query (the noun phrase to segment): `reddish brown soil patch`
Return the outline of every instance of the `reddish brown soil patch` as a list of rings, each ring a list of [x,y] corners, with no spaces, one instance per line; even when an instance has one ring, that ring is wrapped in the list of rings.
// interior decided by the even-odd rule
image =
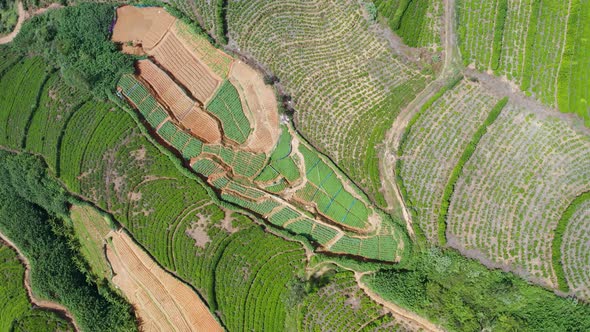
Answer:
[[[167,74],[150,60],[142,60],[137,62],[137,66],[139,77],[151,87],[157,95],[162,103],[170,110],[177,119],[181,119],[195,106],[195,102],[189,97],[183,91]]]
[[[152,49],[162,38],[176,19],[168,13],[163,8],[153,7],[142,8],[131,6],[122,6],[117,9],[117,21],[114,27],[112,40],[121,43],[132,42],[135,44],[140,44],[146,51]]]
[[[182,125],[190,131],[195,136],[207,143],[217,143],[221,142],[222,135],[217,120],[199,107],[194,107],[181,121]]]
[[[206,104],[213,95],[215,91],[221,82],[212,71],[195,57],[192,53],[188,51],[180,40],[174,34],[169,32],[155,48],[148,52],[160,66],[164,67],[170,74],[192,94],[192,96],[203,104]]]
[[[145,331],[224,331],[195,292],[190,288],[168,273],[156,264],[147,253],[140,249],[125,232],[109,232],[110,241],[107,247],[107,255],[115,274],[113,281],[135,307],[138,315],[142,322],[141,329]]]

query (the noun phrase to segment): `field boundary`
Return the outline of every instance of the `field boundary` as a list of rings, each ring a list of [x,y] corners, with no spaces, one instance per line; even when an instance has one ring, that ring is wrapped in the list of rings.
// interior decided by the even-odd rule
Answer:
[[[590,191],[585,191],[577,196],[566,208],[562,214],[554,231],[554,235],[552,243],[552,263],[557,279],[557,286],[560,291],[568,293],[570,290],[569,286],[562,263],[562,256],[563,254],[561,249],[563,240],[563,236],[569,223],[569,221],[579,205],[590,199]]]
[[[454,192],[455,185],[459,178],[462,174],[463,168],[466,163],[471,157],[475,151],[480,140],[486,134],[488,126],[492,125],[508,102],[508,97],[504,97],[493,107],[488,116],[480,126],[463,152],[458,162],[452,171],[442,196],[438,219],[438,236],[439,244],[443,246],[447,243],[446,235],[447,223],[447,216],[451,198]]]

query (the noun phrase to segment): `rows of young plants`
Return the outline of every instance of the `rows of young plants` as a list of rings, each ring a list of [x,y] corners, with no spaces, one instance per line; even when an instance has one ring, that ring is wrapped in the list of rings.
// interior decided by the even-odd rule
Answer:
[[[414,330],[406,322],[393,318],[391,314],[378,309],[370,299],[358,286],[351,272],[341,272],[329,271],[324,274],[335,274],[329,277],[326,281],[322,281],[322,276],[318,277],[317,283],[327,283],[318,289],[313,289],[313,285],[309,286],[311,294],[303,294],[298,300],[297,313],[298,331],[314,331],[318,330],[341,331],[399,331]]]
[[[222,255],[227,245],[233,240],[242,238],[241,229],[250,229],[257,234],[259,243],[265,243],[265,253],[272,256],[286,245],[295,250],[299,258],[292,261],[298,266],[302,265],[303,253],[299,245],[290,244],[263,232],[244,216],[223,211],[193,175],[180,171],[180,164],[174,165],[175,157],[165,150],[157,147],[146,132],[140,133],[140,123],[134,120],[130,112],[126,112],[112,104],[88,102],[73,112],[72,118],[65,128],[53,127],[49,130],[63,131],[64,141],[60,152],[62,174],[67,175],[68,189],[85,197],[103,209],[113,214],[159,262],[198,289],[212,308],[216,308],[216,286],[232,294],[238,292],[229,284],[220,286],[215,284],[215,270],[219,261],[228,261],[223,265],[241,269],[247,269],[246,263],[235,259],[233,255]],[[196,245],[197,241],[203,241],[193,232],[201,220],[197,215],[206,219],[206,225],[200,224],[210,240],[200,246]],[[292,269],[281,260],[270,262],[268,268],[275,267],[281,269],[280,275],[292,276]],[[269,318],[276,326],[284,326],[284,310]],[[235,249],[245,257],[250,256],[251,248],[239,246]],[[272,313],[267,308],[248,305],[258,313]],[[240,294],[253,299],[258,298],[258,294],[249,294],[247,286]],[[221,315],[235,314],[227,307],[219,307]],[[276,297],[270,308],[280,302],[281,297]],[[265,319],[254,316],[256,325]],[[272,279],[264,278],[265,283],[274,280],[274,274]],[[45,151],[53,156],[57,151]]]
[[[590,300],[590,222],[590,194],[586,192],[575,199],[564,212],[560,221],[564,223],[564,229],[557,229],[555,233],[555,237],[561,237],[561,241],[554,241],[553,254],[553,260],[562,265],[563,276],[565,280],[558,280],[561,282],[566,282],[566,287],[576,296],[586,301]]]
[[[212,36],[216,37],[219,30],[219,22],[216,10],[216,4],[221,1],[213,0],[193,0],[189,1],[177,0],[172,0],[170,3],[193,21],[198,22],[205,32]]]
[[[293,97],[293,105],[296,110],[295,119],[304,136],[318,149],[329,156],[372,196],[379,196],[378,162],[374,147],[382,141],[385,131],[389,129],[401,107],[413,99],[416,93],[423,88],[427,78],[415,67],[396,57],[385,39],[371,29],[371,23],[364,17],[364,5],[340,0],[324,1],[320,3],[308,3],[287,0],[274,2],[262,1],[232,1],[228,3],[227,21],[230,40],[243,52],[250,54],[281,79],[281,83]]]
[[[487,94],[479,84],[463,80],[438,98],[432,105],[412,119],[399,149],[399,163],[397,167],[407,192],[406,197],[409,205],[416,214],[413,220],[429,241],[438,242],[438,222],[442,201],[442,197],[451,173],[476,131],[487,116],[494,104],[495,98]]]
[[[23,60],[22,65],[14,66],[2,76],[2,80],[0,83],[0,91],[4,91],[0,100],[0,107],[3,111],[0,115],[0,144],[6,146],[18,149],[22,148],[25,142],[26,131],[31,117],[37,106],[41,92],[48,76],[48,69],[41,58],[30,58]]]
[[[585,122],[587,126],[590,126],[590,113],[588,110],[588,104],[590,100],[590,87],[589,83],[590,67],[590,44],[587,39],[590,34],[590,25],[586,23],[590,20],[590,2],[581,0],[571,0],[565,45],[562,57],[558,80],[557,103],[560,111],[574,113],[578,114]]]
[[[478,257],[495,266],[503,266],[541,284],[553,287],[557,286],[556,272],[552,264],[552,240],[561,214],[572,200],[580,193],[588,190],[590,181],[590,142],[586,136],[575,131],[564,121],[547,115],[542,116],[509,104],[483,136],[473,154],[464,166],[462,175],[456,183],[447,216],[447,235],[450,245],[468,253],[476,252]]]
[[[520,86],[522,90],[548,105],[556,106],[558,74],[561,64],[566,38],[566,33],[569,23],[572,1],[549,0],[543,1],[521,1],[515,2],[503,0],[488,1],[474,0],[460,0],[458,4],[458,31],[462,56],[466,64],[474,63],[477,69],[484,71],[490,69],[494,70],[496,74],[505,76]]]
[[[45,155],[48,166],[54,171],[58,170],[59,150],[54,148],[61,145],[63,141],[62,132],[62,128],[67,125],[75,110],[83,106],[86,101],[91,97],[87,94],[67,86],[57,73],[54,73],[45,85],[39,100],[39,104],[30,121],[26,139],[26,150],[38,154]]]
[[[39,309],[34,309],[28,299],[24,283],[25,268],[19,260],[15,251],[4,244],[0,244],[0,330],[5,331],[41,331],[33,328],[41,328],[45,331],[72,331],[73,327],[66,321],[52,312],[46,311]]]
[[[385,17],[390,28],[397,33],[408,46],[415,47],[426,47],[436,51],[441,45],[441,33],[443,6],[441,2],[434,0],[421,1],[403,0],[375,0],[374,3],[378,10],[379,14]]]
[[[215,115],[221,122],[225,136],[230,139],[240,144],[245,142],[252,130],[251,126],[245,115],[240,99],[239,95],[236,89],[229,80],[225,80],[215,93],[215,95],[206,106],[207,111]]]
[[[250,228],[233,239],[227,246],[215,270],[215,288],[218,306],[223,312],[222,319],[229,330],[259,330],[280,331],[286,328],[285,324],[287,313],[291,309],[284,300],[290,295],[287,286],[303,269],[304,252],[299,245],[270,237],[258,228]]]

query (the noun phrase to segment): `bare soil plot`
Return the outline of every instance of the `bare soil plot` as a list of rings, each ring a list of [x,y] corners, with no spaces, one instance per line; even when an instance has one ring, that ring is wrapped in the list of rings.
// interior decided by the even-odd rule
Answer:
[[[169,109],[177,119],[182,119],[195,106],[195,102],[185,94],[183,90],[161,69],[150,60],[141,60],[137,62],[138,74],[139,78],[146,82],[153,90],[162,103],[169,108]]]
[[[167,13],[163,8],[155,7],[147,7],[141,8],[133,6],[122,6],[117,9],[117,21],[113,30],[112,41],[120,43],[132,42],[135,44],[139,44],[147,51],[153,48],[163,37],[169,29],[172,24],[176,21],[176,18]]]
[[[221,142],[222,135],[219,124],[215,118],[197,106],[196,106],[187,113],[181,120],[182,125],[188,129],[192,134],[201,139],[206,143],[217,143]]]
[[[115,273],[113,281],[121,290],[135,307],[138,315],[143,323],[142,329],[148,331],[224,331],[220,325],[194,291],[158,266],[149,255],[139,248],[125,232],[110,232],[107,250],[107,255]]]
[[[270,86],[265,85],[261,74],[246,64],[240,61],[236,61],[231,68],[229,79],[231,83],[235,86],[240,96],[244,113],[249,120],[254,129],[247,141],[245,145],[246,150],[259,153],[269,153],[273,149],[277,142],[281,132],[279,126],[277,101],[274,92]]]
[[[194,54],[190,52],[176,36],[175,34],[169,32],[154,49],[147,53],[153,57],[156,63],[163,67],[181,84],[191,93],[193,97],[205,105],[213,95],[221,81],[210,69],[196,58]]]
[[[183,44],[190,51],[201,61],[217,75],[219,79],[224,79],[228,77],[234,58],[213,46],[206,38],[199,34],[194,33],[189,26],[182,21],[178,20],[170,29]]]

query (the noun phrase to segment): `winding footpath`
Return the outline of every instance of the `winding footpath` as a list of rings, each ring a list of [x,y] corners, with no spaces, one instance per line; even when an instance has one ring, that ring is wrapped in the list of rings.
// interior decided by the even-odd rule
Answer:
[[[37,9],[37,10],[31,13],[27,12],[24,8],[22,1],[18,3],[18,20],[16,25],[13,31],[9,34],[5,36],[0,38],[0,45],[9,43],[13,41],[20,31],[25,20],[43,13],[50,9],[60,8],[64,6],[58,3],[54,3],[44,8]]]
[[[72,323],[76,331],[80,331],[73,317],[67,309],[67,308],[58,303],[42,299],[37,298],[33,293],[30,282],[30,271],[31,267],[29,262],[27,258],[23,255],[19,248],[7,237],[4,234],[0,233],[0,241],[12,248],[16,251],[19,259],[25,267],[24,283],[30,302],[34,305],[40,308],[59,313],[67,319],[71,323]]]
[[[395,168],[397,153],[401,138],[406,129],[409,122],[425,103],[441,89],[460,73],[462,67],[459,49],[458,48],[454,23],[455,11],[455,0],[444,0],[443,30],[444,50],[445,58],[440,75],[418,94],[415,99],[411,102],[400,112],[393,125],[386,134],[379,160],[379,168],[384,188],[383,193],[388,206],[387,209],[391,213],[397,206],[401,207],[401,211],[406,224],[409,235],[415,239],[412,223],[411,215],[404,201],[399,187],[396,180]]]

